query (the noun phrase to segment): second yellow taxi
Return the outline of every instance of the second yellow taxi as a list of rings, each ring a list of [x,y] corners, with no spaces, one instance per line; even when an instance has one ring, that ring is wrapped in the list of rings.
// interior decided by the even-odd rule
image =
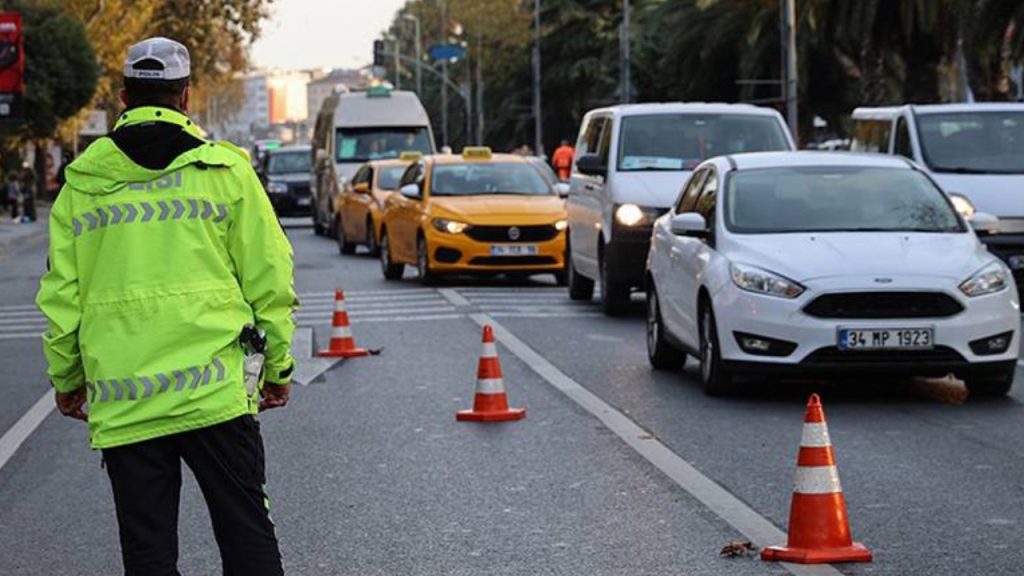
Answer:
[[[380,259],[384,277],[390,280],[401,279],[406,265],[415,267],[421,281],[428,282],[444,274],[506,274],[520,276],[551,272],[559,283],[564,283],[566,209],[555,188],[524,157],[492,153],[488,148],[466,148],[461,155],[439,155],[427,156],[412,164],[401,177],[398,193],[390,195],[385,203],[380,240]]]
[[[335,200],[335,212],[337,220],[335,228],[338,247],[341,254],[354,254],[358,245],[364,245],[371,255],[378,255],[383,207],[387,199],[398,187],[398,183],[403,173],[412,162],[421,158],[422,154],[404,152],[399,159],[389,160],[370,161],[360,167]]]

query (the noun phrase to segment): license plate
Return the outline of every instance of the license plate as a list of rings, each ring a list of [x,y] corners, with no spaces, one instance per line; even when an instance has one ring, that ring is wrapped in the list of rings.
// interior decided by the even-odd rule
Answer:
[[[535,245],[492,245],[490,248],[490,254],[493,256],[525,256],[538,254],[538,247]]]
[[[913,350],[930,349],[934,347],[933,328],[877,329],[842,329],[838,330],[838,346],[840,350]]]
[[[297,205],[300,206],[309,206],[310,204],[310,198],[308,197],[299,197],[301,198],[297,198]]]

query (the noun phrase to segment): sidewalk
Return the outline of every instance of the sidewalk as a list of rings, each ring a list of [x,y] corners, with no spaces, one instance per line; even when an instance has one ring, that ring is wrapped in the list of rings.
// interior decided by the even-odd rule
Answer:
[[[50,204],[36,201],[37,221],[30,223],[19,223],[13,222],[6,211],[0,214],[0,255],[5,254],[23,244],[28,243],[47,234],[50,209]]]

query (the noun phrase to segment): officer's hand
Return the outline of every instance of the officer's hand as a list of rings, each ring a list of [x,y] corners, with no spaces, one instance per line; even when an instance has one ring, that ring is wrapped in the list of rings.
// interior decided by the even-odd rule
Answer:
[[[77,390],[67,393],[55,392],[55,398],[57,407],[61,414],[68,417],[84,421],[88,421],[88,416],[83,407],[87,399],[86,388],[82,387]]]
[[[282,385],[267,383],[262,390],[262,398],[259,407],[259,411],[282,407],[288,403],[291,387],[290,383]]]

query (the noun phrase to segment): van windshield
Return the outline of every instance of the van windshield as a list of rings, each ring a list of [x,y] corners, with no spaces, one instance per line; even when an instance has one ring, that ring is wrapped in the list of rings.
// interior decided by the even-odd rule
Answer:
[[[1002,112],[978,112],[927,114],[918,114],[917,121],[923,157],[927,165],[935,172],[978,174],[1024,174],[1024,111]]]
[[[336,161],[348,163],[364,162],[372,160],[395,159],[403,152],[414,151],[425,155],[433,153],[428,130],[424,127],[369,127],[365,128],[341,128],[336,131]]]
[[[626,117],[622,119],[618,166],[619,171],[667,170],[671,171],[690,170],[707,158],[734,153],[789,150],[790,146],[781,125],[774,117],[745,114],[659,114]]]

